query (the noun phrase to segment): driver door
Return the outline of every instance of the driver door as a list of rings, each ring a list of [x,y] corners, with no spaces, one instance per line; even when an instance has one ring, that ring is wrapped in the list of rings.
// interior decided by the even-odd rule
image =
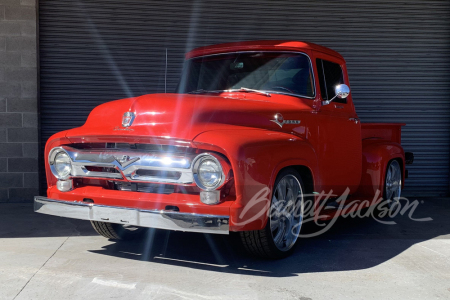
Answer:
[[[360,183],[362,168],[362,153],[361,126],[352,102],[351,94],[345,99],[340,99],[336,98],[330,104],[322,106],[317,114],[318,122],[318,145],[317,150],[323,187],[326,193],[333,189],[333,194],[340,195],[349,187],[351,193],[356,191]],[[337,84],[348,84],[348,80],[344,80],[343,62],[333,61],[317,58],[316,63],[320,92],[320,101],[332,99],[335,95],[334,89]]]

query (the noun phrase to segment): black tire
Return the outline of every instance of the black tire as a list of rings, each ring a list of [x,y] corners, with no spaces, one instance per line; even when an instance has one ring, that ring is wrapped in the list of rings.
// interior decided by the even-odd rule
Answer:
[[[246,231],[240,232],[241,243],[242,243],[247,252],[254,256],[269,259],[281,259],[291,255],[298,241],[296,238],[295,242],[288,250],[284,251],[280,250],[275,244],[270,227],[270,221],[268,220],[266,225],[264,229],[252,231]],[[286,168],[280,172],[277,176],[274,186],[274,189],[271,200],[275,192],[275,188],[277,186],[281,179],[288,175],[293,175],[297,179],[300,184],[302,195],[305,190],[300,174],[296,170],[292,168]]]
[[[400,163],[396,160],[391,160],[387,165],[385,175],[385,180],[383,190],[383,200],[376,208],[378,217],[383,218],[391,215],[395,210],[399,204],[398,200],[401,196],[401,187],[403,178],[402,171]],[[396,179],[394,179],[395,186],[392,185],[393,182],[389,183],[389,173],[391,173],[394,168],[395,172]],[[395,191],[390,190],[389,184],[392,186]],[[386,214],[386,208],[388,208],[388,212]]]
[[[106,238],[114,240],[128,240],[138,238],[142,236],[146,229],[141,227],[136,227],[132,226],[130,227],[126,227],[120,224],[111,223],[95,221],[91,221],[91,223],[96,232]]]

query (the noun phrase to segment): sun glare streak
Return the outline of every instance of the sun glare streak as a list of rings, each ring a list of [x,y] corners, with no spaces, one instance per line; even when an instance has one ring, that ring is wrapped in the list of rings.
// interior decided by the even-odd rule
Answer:
[[[167,112],[163,111],[165,112],[149,111],[151,112],[141,112],[138,114],[143,115],[152,115],[152,116],[165,114]]]
[[[127,97],[130,98],[134,96],[131,91],[126,81],[109,50],[108,47],[104,41],[95,24],[90,17],[88,11],[85,9],[83,4],[79,1],[77,1],[77,5],[81,7],[81,8],[84,13],[84,17],[89,27],[91,35],[93,36],[93,40],[97,43],[100,48],[100,50],[112,72],[116,78]]]
[[[191,15],[189,25],[189,30],[186,42],[185,53],[193,49],[196,43],[197,28],[199,24],[201,15],[201,6],[202,2],[198,0],[195,0],[192,5]],[[182,95],[179,94],[177,98],[176,105],[174,109],[174,120],[173,122],[171,136],[175,136],[178,131],[179,131],[178,127],[179,123],[179,117],[183,113],[181,105],[183,99]],[[184,86],[184,82],[180,82],[180,86]],[[182,75],[181,81],[185,80]],[[184,124],[181,125],[184,126]]]
[[[147,232],[146,236],[145,236],[143,253],[142,254],[142,260],[145,261],[149,261],[151,257],[152,249],[152,248],[154,244],[155,234],[156,229],[150,228]]]
[[[222,265],[225,265],[225,261],[221,254],[220,253],[218,248],[211,236],[210,234],[204,234],[204,236],[217,262]]]

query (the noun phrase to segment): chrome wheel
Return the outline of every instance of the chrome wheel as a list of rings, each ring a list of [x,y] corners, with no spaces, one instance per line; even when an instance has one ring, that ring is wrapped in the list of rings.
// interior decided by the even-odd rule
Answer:
[[[281,251],[285,252],[292,248],[298,238],[302,224],[303,214],[303,193],[300,182],[298,180],[294,175],[285,175],[278,183],[274,190],[272,200],[269,219],[271,236],[276,247]]]
[[[391,211],[395,210],[395,209],[399,203],[399,199],[401,194],[402,178],[402,172],[398,161],[394,160],[388,166],[386,174],[385,185],[385,198],[388,204]]]

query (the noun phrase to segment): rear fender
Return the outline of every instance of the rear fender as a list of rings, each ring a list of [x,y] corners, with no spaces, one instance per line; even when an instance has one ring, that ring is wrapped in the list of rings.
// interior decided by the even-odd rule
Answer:
[[[363,140],[363,147],[362,152],[363,158],[361,183],[355,195],[361,198],[361,200],[366,199],[372,199],[378,192],[380,197],[384,194],[383,193],[387,164],[394,159],[398,159],[402,169],[402,178],[404,178],[405,172],[404,164],[405,158],[404,151],[400,144],[386,140],[376,139],[369,139],[367,140]],[[402,189],[404,184],[404,180],[402,180]]]
[[[296,165],[306,166],[310,169],[315,183],[318,176],[317,158],[312,146],[305,140],[290,134],[279,132],[273,132],[265,130],[219,130],[202,133],[194,139],[194,144],[200,148],[220,152],[228,158],[233,169],[235,182],[236,200],[230,208],[230,231],[257,230],[264,228],[266,223],[271,200],[272,190],[278,172],[285,167]]]

